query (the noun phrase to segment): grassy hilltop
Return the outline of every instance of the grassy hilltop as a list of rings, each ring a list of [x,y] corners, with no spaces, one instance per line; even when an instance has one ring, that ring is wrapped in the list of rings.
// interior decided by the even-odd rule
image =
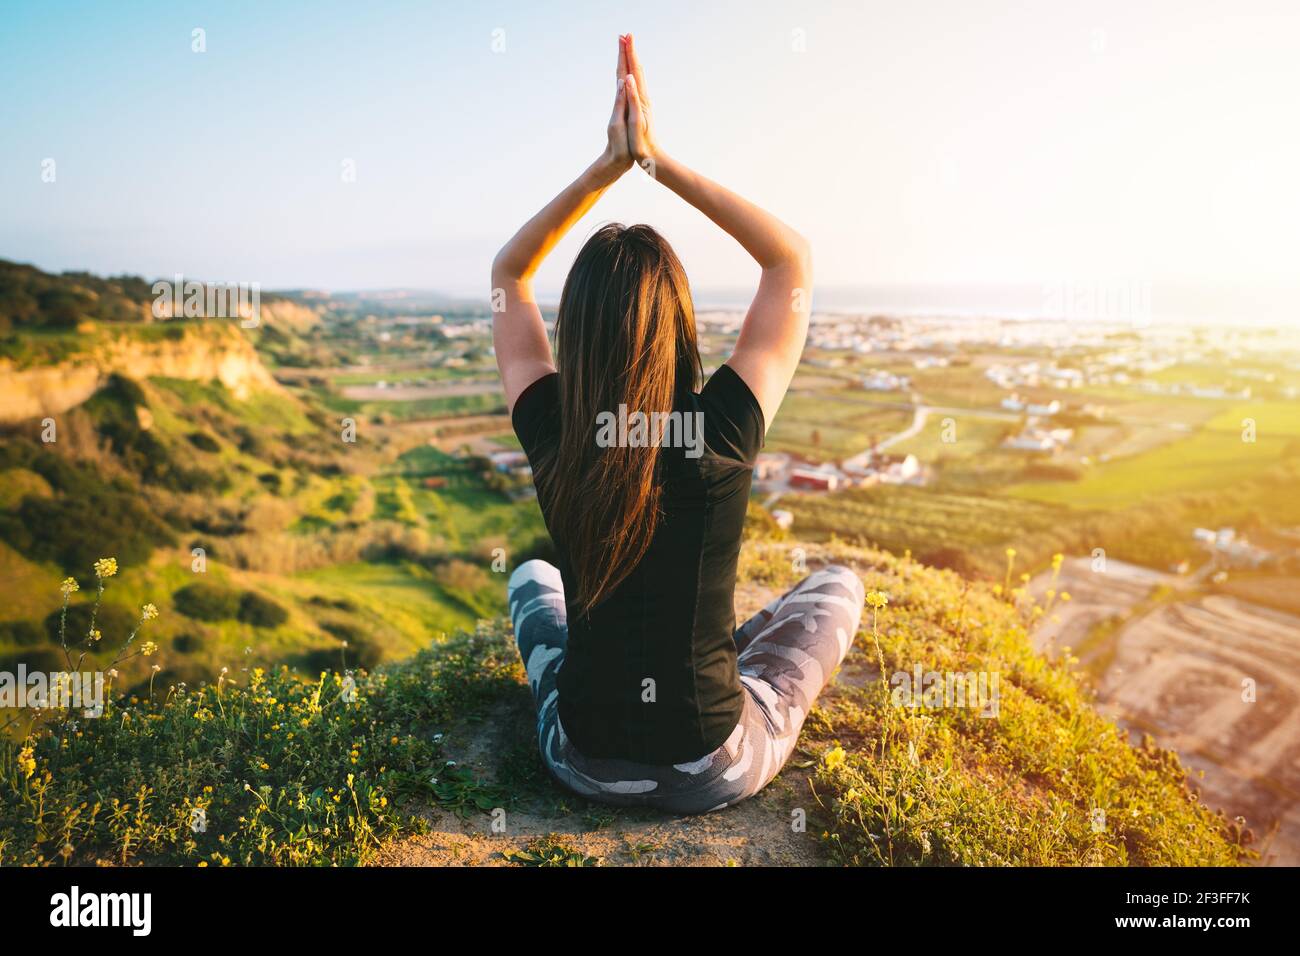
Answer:
[[[405,836],[427,831],[439,810],[485,823],[494,809],[584,820],[574,836],[527,841],[498,837],[501,861],[569,865],[599,862],[584,853],[582,831],[617,831],[646,815],[603,808],[563,794],[546,782],[532,733],[530,695],[506,624],[498,620],[426,647],[413,657],[358,676],[354,693],[336,671],[311,679],[260,667],[212,676],[204,685],[116,698],[105,718],[58,726],[30,740],[5,740],[0,758],[0,862],[15,863],[353,864],[369,862]],[[743,583],[781,588],[798,576],[791,557],[854,564],[882,606],[869,609],[837,682],[810,716],[792,764],[748,811],[766,819],[772,835],[789,833],[794,812],[806,811],[806,852],[820,862],[868,865],[1228,865],[1248,858],[1248,834],[1199,803],[1175,754],[1148,746],[1131,746],[1113,724],[1096,714],[1070,670],[1031,651],[1025,624],[1038,614],[1023,595],[1005,599],[991,589],[886,553],[836,544],[799,547],[756,530],[744,553]],[[926,671],[997,672],[1001,703],[996,719],[963,707],[911,710],[894,707],[879,676],[920,666]],[[479,766],[457,766],[448,759],[491,733],[497,736]]]

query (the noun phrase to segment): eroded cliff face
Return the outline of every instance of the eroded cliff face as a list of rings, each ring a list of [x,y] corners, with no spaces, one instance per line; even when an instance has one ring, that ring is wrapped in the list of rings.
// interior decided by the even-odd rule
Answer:
[[[85,352],[60,363],[39,367],[18,369],[8,360],[0,360],[0,424],[57,415],[88,400],[115,372],[137,380],[154,376],[203,381],[218,380],[242,401],[258,390],[274,390],[279,388],[235,321],[176,326],[183,332],[174,338],[145,338],[132,333],[137,326],[94,342]]]

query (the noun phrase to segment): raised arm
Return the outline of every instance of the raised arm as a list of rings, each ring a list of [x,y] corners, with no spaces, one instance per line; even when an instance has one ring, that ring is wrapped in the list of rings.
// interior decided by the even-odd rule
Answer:
[[[622,41],[627,62],[628,132],[632,157],[659,182],[674,191],[737,240],[758,263],[762,271],[757,293],[748,311],[735,348],[727,363],[747,384],[762,408],[766,425],[770,427],[799,362],[806,337],[811,303],[812,270],[810,249],[806,240],[778,218],[668,156],[655,142],[643,72],[630,35]]]
[[[625,53],[621,43],[616,98],[607,130],[607,149],[574,181],[526,223],[500,250],[492,263],[493,344],[509,410],[513,411],[516,399],[532,383],[555,368],[542,317],[533,294],[532,279],[542,262],[568,231],[602,195],[632,164],[626,131]]]

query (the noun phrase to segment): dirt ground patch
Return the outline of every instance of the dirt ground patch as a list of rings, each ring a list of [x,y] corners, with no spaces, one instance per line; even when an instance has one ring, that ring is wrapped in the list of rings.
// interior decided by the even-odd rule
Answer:
[[[460,768],[482,782],[486,797],[513,797],[514,808],[495,813],[474,806],[459,814],[435,805],[419,811],[428,831],[390,844],[371,862],[376,866],[471,866],[514,865],[507,855],[527,850],[546,838],[595,864],[636,866],[827,865],[817,817],[817,802],[809,783],[810,767],[830,742],[817,739],[810,720],[789,763],[773,782],[757,796],[719,812],[693,817],[674,817],[648,811],[608,808],[565,793],[547,779],[534,745],[532,704],[525,686],[514,699],[496,708],[483,719],[449,730],[444,747]],[[742,620],[771,600],[775,591],[752,585],[737,586],[737,611]],[[840,678],[858,684],[860,675],[842,674]],[[796,828],[800,810],[807,827]],[[822,695],[835,695],[834,683]]]

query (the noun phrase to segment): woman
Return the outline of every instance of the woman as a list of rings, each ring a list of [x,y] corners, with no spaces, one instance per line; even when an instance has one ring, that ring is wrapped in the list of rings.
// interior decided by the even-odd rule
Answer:
[[[642,70],[630,35],[620,38],[617,91],[604,154],[507,242],[493,263],[494,345],[514,428],[533,468],[540,506],[557,549],[560,567],[532,560],[516,569],[508,585],[516,637],[536,702],[540,751],[551,774],[570,790],[597,801],[693,814],[726,806],[760,791],[785,764],[817,694],[843,659],[856,633],[864,595],[858,576],[841,566],[819,570],[737,630],[733,607],[736,570],[753,464],[799,361],[807,330],[811,272],[808,244],[786,224],[669,157],[656,143]],[[604,226],[582,247],[565,282],[555,329],[554,360],[530,279],[552,248],[634,161],[736,239],[762,267],[760,283],[732,354],[703,387],[691,298],[684,270],[668,243],[649,226]]]

